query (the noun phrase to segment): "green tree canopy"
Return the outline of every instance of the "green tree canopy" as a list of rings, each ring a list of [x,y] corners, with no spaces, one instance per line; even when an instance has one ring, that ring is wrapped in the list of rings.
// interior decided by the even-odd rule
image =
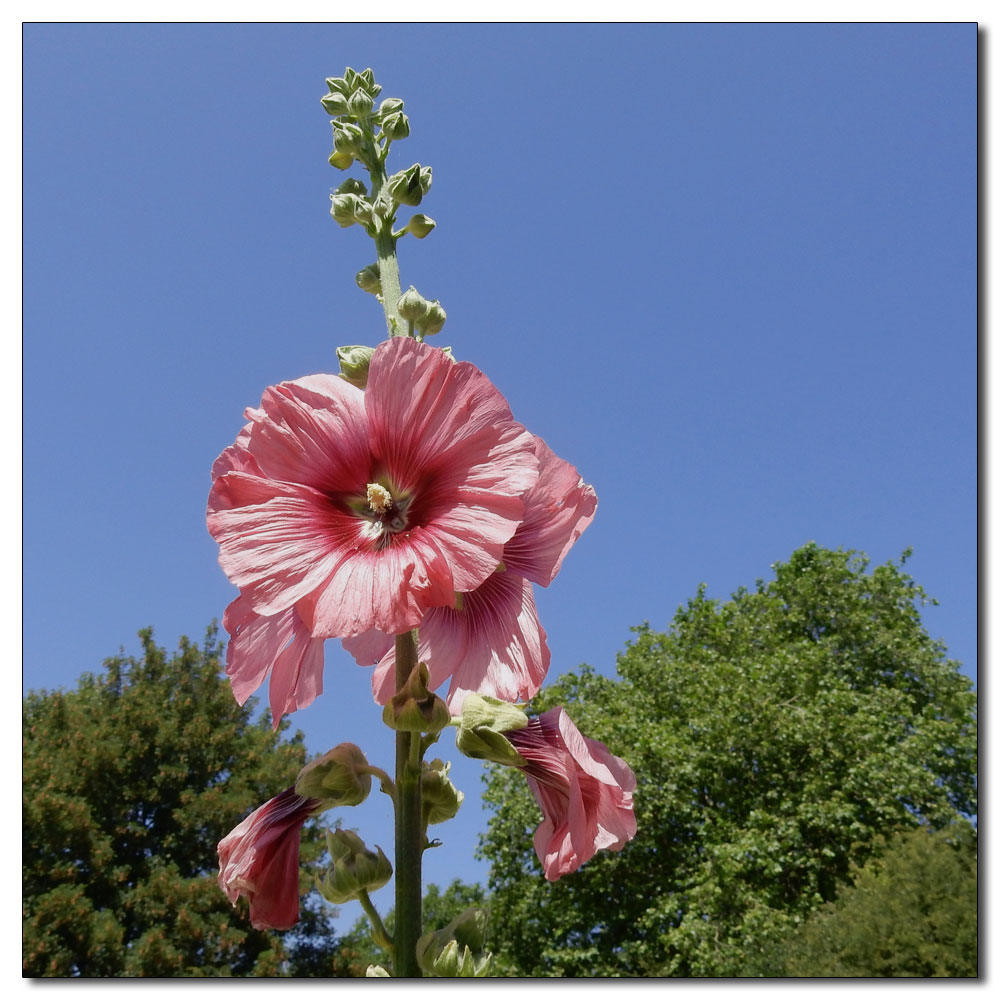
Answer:
[[[23,854],[24,911],[23,938],[24,974],[31,976],[137,976],[327,974],[335,944],[324,905],[315,895],[306,899],[296,931],[281,935],[251,928],[243,899],[235,910],[217,885],[217,844],[248,812],[293,783],[306,758],[301,732],[284,740],[267,716],[252,722],[252,703],[240,708],[220,672],[221,645],[212,629],[202,649],[184,639],[173,657],[154,644],[151,630],[142,631],[142,658],[119,656],[107,660],[102,675],[83,674],[75,690],[30,692],[23,702],[24,771]],[[302,856],[307,863],[322,853],[320,829],[310,823],[304,830]]]
[[[925,823],[936,829],[976,810],[976,700],[969,681],[922,626],[918,607],[927,600],[922,589],[892,562],[868,572],[864,556],[808,544],[774,569],[775,578],[722,602],[706,598],[704,588],[676,614],[666,634],[643,625],[618,659],[619,681],[603,677],[587,666],[539,693],[532,712],[563,704],[584,733],[626,759],[636,772],[637,837],[618,854],[601,853],[579,871],[551,884],[543,880],[530,840],[540,815],[521,775],[513,769],[491,767],[485,799],[493,811],[480,851],[491,863],[491,948],[502,957],[507,973],[547,976],[719,976],[759,974],[771,945],[820,905],[834,898],[852,863],[860,866],[878,849],[879,834]]]
[[[833,977],[977,977],[978,973],[977,928],[977,831],[969,824],[959,822],[937,832],[925,827],[897,832],[880,855],[869,859],[863,867],[852,866],[851,880],[832,902],[823,904],[785,941],[780,942],[771,970],[772,975]]]

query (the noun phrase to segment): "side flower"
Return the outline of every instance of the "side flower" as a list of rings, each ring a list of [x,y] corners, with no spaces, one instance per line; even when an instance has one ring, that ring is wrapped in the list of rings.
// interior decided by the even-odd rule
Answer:
[[[420,624],[418,659],[428,664],[432,691],[450,680],[447,701],[452,712],[458,715],[469,692],[511,702],[529,699],[539,690],[551,660],[545,634],[538,617],[531,583],[547,586],[555,577],[568,551],[593,519],[597,505],[596,494],[571,464],[557,457],[540,437],[532,436],[539,469],[537,483],[523,495],[524,518],[502,552],[502,565],[474,590],[460,594],[455,606],[431,608]],[[342,641],[359,665],[378,664],[372,679],[375,701],[384,705],[394,692],[395,661],[392,636],[376,631]]]
[[[220,864],[219,885],[233,904],[244,894],[249,900],[251,925],[258,929],[288,929],[297,922],[299,913],[299,849],[301,828],[307,819],[325,806],[321,800],[299,796],[293,786],[274,797],[250,814],[219,843],[218,850]]]
[[[561,706],[530,719],[525,727],[505,732],[505,737],[526,763],[517,766],[524,773],[544,818],[534,834],[534,846],[547,879],[553,881],[576,870],[601,849],[617,851],[636,835],[636,824],[631,796],[636,786],[635,776],[625,761],[611,753],[603,743],[583,736]]]

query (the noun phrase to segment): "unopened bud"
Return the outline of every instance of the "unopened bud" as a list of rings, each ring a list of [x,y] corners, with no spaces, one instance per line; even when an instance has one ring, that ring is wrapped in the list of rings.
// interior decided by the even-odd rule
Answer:
[[[321,102],[325,110],[332,116],[339,116],[348,113],[349,109],[348,101],[346,96],[339,92],[332,92],[321,97]]]
[[[421,239],[425,237],[435,228],[436,224],[434,220],[421,213],[416,213],[410,219],[405,227],[405,231],[412,233],[416,238]]]
[[[326,78],[326,83],[331,93],[339,93],[346,96],[350,94],[351,88],[344,78]]]
[[[362,196],[367,195],[367,188],[363,181],[358,178],[350,177],[340,184],[336,190],[337,194],[352,194]]]
[[[362,290],[374,295],[380,295],[382,291],[379,266],[376,262],[365,267],[356,274],[355,279],[357,284]]]
[[[360,748],[354,744],[345,742],[340,744],[307,765],[300,771],[295,783],[296,794],[306,798],[314,798],[322,800],[330,805],[352,806],[360,804],[367,798],[371,788],[371,777],[367,760]]]
[[[351,115],[357,118],[361,118],[367,115],[371,112],[373,105],[373,99],[371,95],[363,89],[357,89],[351,96],[348,101],[350,111]]]
[[[381,133],[388,139],[393,141],[405,139],[410,133],[410,129],[408,117],[401,112],[397,112],[384,117],[381,123]]]
[[[341,170],[345,170],[349,168],[355,160],[352,154],[334,150],[330,155],[328,159],[330,165]]]
[[[510,766],[523,766],[526,762],[502,733],[520,729],[528,724],[528,716],[515,706],[492,697],[470,693],[464,698],[455,745],[464,754],[475,759],[483,759]]]
[[[317,880],[317,888],[328,901],[335,904],[341,904],[357,898],[361,891],[370,892],[383,887],[392,876],[392,866],[380,847],[376,846],[377,853],[369,850],[360,837],[351,831],[340,829],[334,831],[326,830],[327,844],[332,863],[323,877]]]
[[[381,90],[381,86],[375,82],[372,68],[366,68],[362,73],[357,75],[357,83],[361,86],[374,98]]]
[[[362,389],[366,388],[369,367],[374,348],[361,345],[353,345],[342,347],[338,347],[336,352],[341,370],[340,375],[346,381],[355,386]]]
[[[392,175],[388,180],[387,184],[389,192],[395,202],[412,206],[418,206],[423,196],[423,190],[421,186],[420,169],[419,164],[415,164],[409,168]]]
[[[387,703],[383,711],[383,720],[387,726],[398,731],[425,733],[438,733],[451,722],[451,715],[446,703],[428,689],[429,671],[425,663],[419,663],[412,671],[404,686]]]
[[[449,778],[451,763],[436,759],[429,764],[424,762],[421,777],[421,805],[424,825],[437,824],[451,819],[456,815],[460,805],[464,798],[464,794],[456,788]]]
[[[386,98],[380,104],[378,110],[379,118],[402,111],[404,104],[403,100],[398,98]]]
[[[477,908],[468,908],[443,929],[423,934],[417,943],[416,950],[418,964],[427,975],[444,978],[479,978],[488,976],[492,955],[484,949],[486,918],[485,912]]]
[[[420,168],[419,175],[419,181],[422,192],[425,196],[428,193],[431,187],[432,179],[432,169],[429,165],[424,167]]]
[[[423,336],[429,336],[438,333],[442,329],[447,317],[446,313],[438,300],[434,300],[429,306],[426,313],[417,324],[417,328]]]
[[[348,153],[356,157],[360,152],[363,139],[363,131],[354,123],[337,121],[334,125],[333,134],[335,149],[339,152]]]
[[[333,194],[331,198],[331,214],[340,226],[346,228],[356,223],[356,212],[358,197],[353,194]]]
[[[400,317],[408,321],[419,321],[426,313],[430,303],[411,285],[405,293],[398,299],[396,308]]]

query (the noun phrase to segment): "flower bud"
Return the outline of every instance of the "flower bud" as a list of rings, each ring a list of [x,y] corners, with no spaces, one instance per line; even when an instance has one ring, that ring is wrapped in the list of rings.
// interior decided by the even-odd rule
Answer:
[[[373,105],[373,97],[363,89],[357,89],[350,97],[348,101],[349,108],[351,115],[357,118],[362,118],[371,113]]]
[[[365,226],[371,225],[373,218],[373,205],[369,200],[358,195],[355,205],[355,220]]]
[[[446,320],[446,313],[438,300],[434,300],[429,306],[424,316],[417,323],[417,327],[422,336],[429,336],[440,332]]]
[[[308,764],[300,771],[295,784],[296,795],[323,800],[327,805],[354,806],[364,801],[370,792],[371,780],[367,759],[359,747],[352,743],[345,742],[340,744]]]
[[[488,976],[492,955],[484,950],[486,912],[477,908],[469,908],[441,930],[423,934],[417,943],[416,950],[418,964],[427,975],[444,978],[479,978]]]
[[[400,111],[386,116],[381,123],[381,133],[388,139],[393,141],[404,139],[410,134],[410,129],[408,117]]]
[[[333,138],[336,151],[350,154],[355,157],[360,153],[363,140],[363,133],[360,127],[350,122],[337,121],[333,128]]]
[[[456,815],[464,796],[449,779],[450,763],[435,759],[429,764],[424,761],[421,776],[421,801],[423,822],[425,826],[450,820]]]
[[[423,195],[420,179],[420,168],[417,163],[408,168],[393,175],[388,179],[387,184],[390,195],[396,203],[414,206],[419,205]]]
[[[321,97],[321,102],[325,110],[332,116],[339,116],[348,113],[349,107],[347,98],[344,94],[337,92],[332,92]]]
[[[362,389],[366,388],[369,367],[374,348],[361,345],[351,345],[353,346],[338,347],[336,351],[340,366],[340,375],[346,381],[355,386]],[[365,271],[359,272],[359,277],[375,265],[370,265]]]
[[[338,169],[343,170],[348,169],[354,161],[353,155],[335,150],[330,155],[328,159],[330,165]]]
[[[355,279],[358,286],[364,291],[374,295],[380,295],[382,291],[379,266],[376,262],[365,267],[356,274]]]
[[[410,219],[405,227],[404,231],[412,233],[418,239],[423,239],[435,228],[436,224],[434,220],[421,213],[416,213]]]
[[[378,114],[380,118],[402,111],[404,104],[403,99],[393,98],[386,98],[380,104],[378,110]]]
[[[375,82],[372,68],[366,68],[362,73],[357,75],[357,84],[362,87],[374,98],[381,90],[381,86]]]
[[[337,78],[326,78],[326,83],[331,93],[338,93],[347,96],[351,93],[351,89],[344,78]]]
[[[377,854],[369,850],[361,839],[351,831],[340,829],[334,831],[326,830],[327,844],[332,863],[322,878],[317,880],[317,888],[328,901],[335,904],[341,904],[357,898],[361,891],[370,892],[383,887],[392,876],[392,866],[380,847],[376,846]]]
[[[346,178],[336,189],[336,193],[341,194],[353,194],[363,196],[367,196],[367,188],[363,181],[358,178]]]
[[[391,978],[389,973],[381,965],[369,965],[366,970],[365,975],[366,978]]]
[[[515,706],[492,697],[470,693],[464,700],[455,744],[463,754],[476,759],[483,759],[510,766],[524,765],[525,761],[502,733],[523,728],[528,724],[528,716]]]
[[[359,79],[359,75],[352,67],[347,67],[343,77],[345,93],[349,94],[353,92],[357,87]]]
[[[422,193],[425,195],[430,191],[432,180],[432,169],[429,165],[424,167],[420,168],[419,175],[419,182]]]
[[[336,194],[331,196],[331,214],[340,226],[345,228],[351,226],[357,221],[355,216],[358,198],[353,194]]]
[[[408,289],[397,301],[396,309],[402,319],[409,321],[419,321],[426,313],[430,303],[411,285]]]
[[[419,663],[413,670],[402,689],[391,698],[383,710],[383,720],[387,726],[398,731],[425,733],[437,733],[451,722],[450,712],[444,700],[430,692],[427,686],[429,679],[429,671],[425,663]]]

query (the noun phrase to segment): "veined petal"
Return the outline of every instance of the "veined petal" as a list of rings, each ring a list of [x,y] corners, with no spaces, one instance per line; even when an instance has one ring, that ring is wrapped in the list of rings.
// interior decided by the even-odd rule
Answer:
[[[525,511],[523,520],[504,550],[503,562],[509,568],[546,587],[556,575],[568,551],[593,519],[597,506],[597,497],[592,487],[584,482],[575,468],[555,455],[542,439],[536,436],[533,444],[539,461],[539,475],[536,485],[523,496]]]

